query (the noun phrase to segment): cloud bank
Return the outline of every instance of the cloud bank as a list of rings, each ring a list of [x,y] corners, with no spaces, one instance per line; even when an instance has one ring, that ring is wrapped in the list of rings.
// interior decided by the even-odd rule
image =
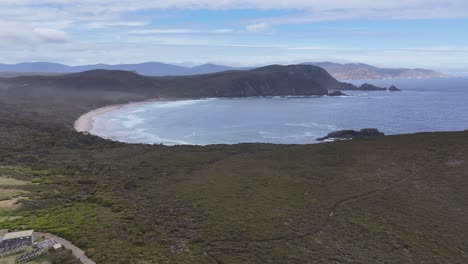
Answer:
[[[392,38],[385,38],[385,34],[374,28],[369,29],[361,25],[354,29],[346,29],[348,22],[359,21],[370,24],[374,21],[414,21],[464,19],[463,26],[468,27],[468,0],[462,0],[240,0],[26,0],[0,0],[0,62],[15,62],[37,60],[54,61],[75,64],[105,62],[109,63],[136,62],[154,60],[172,62],[190,61],[199,62],[220,62],[245,65],[261,63],[324,59],[335,60],[361,61],[378,64],[413,66],[426,66],[447,64],[460,65],[459,60],[468,61],[468,39],[462,39],[457,42],[404,42],[415,36],[396,35]],[[210,14],[249,11],[250,16],[231,16],[200,19],[202,10]],[[328,29],[326,33],[314,30],[316,24],[331,22],[340,23],[331,37],[333,29]],[[163,17],[177,16],[170,23],[162,23]],[[364,41],[352,41],[352,36],[367,37]],[[199,14],[198,20],[191,18],[191,12]],[[451,34],[460,35],[462,29]],[[380,43],[371,41],[382,38]],[[446,30],[456,31],[453,27]],[[437,36],[445,36],[439,32]],[[373,44],[366,45],[366,41]]]

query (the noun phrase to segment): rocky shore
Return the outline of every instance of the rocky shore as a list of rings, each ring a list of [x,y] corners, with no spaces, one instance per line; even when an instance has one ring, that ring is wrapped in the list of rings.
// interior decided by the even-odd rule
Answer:
[[[342,130],[330,133],[326,136],[321,138],[318,138],[317,141],[329,141],[344,140],[362,138],[380,136],[384,136],[385,134],[374,128],[367,128],[365,129],[361,129],[360,131],[352,130]]]

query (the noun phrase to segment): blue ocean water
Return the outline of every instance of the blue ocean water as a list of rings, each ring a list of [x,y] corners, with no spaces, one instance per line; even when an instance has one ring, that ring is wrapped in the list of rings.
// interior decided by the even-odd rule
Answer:
[[[348,129],[376,128],[387,134],[400,134],[436,131],[454,131],[468,129],[468,79],[456,78],[452,79],[398,80],[369,81],[373,84],[387,86],[393,84],[405,91],[401,92],[371,91],[346,91],[347,97],[281,97],[191,100],[155,102],[146,104],[130,105],[95,117],[95,124],[91,133],[106,138],[131,143],[142,143],[174,145],[179,144],[232,144],[246,142],[257,142],[287,144],[304,144],[317,143],[316,139],[336,130]],[[356,84],[363,83],[356,80]]]

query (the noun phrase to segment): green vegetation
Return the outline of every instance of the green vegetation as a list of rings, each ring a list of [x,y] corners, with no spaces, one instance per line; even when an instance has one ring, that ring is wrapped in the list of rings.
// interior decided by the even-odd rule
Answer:
[[[16,218],[0,222],[0,228],[19,229],[32,228],[61,235],[86,251],[88,256],[98,263],[466,263],[468,244],[468,132],[430,133],[383,137],[306,146],[255,144],[168,147],[118,143],[74,132],[72,126],[74,119],[90,109],[111,103],[149,97],[139,94],[125,95],[105,90],[82,91],[74,88],[62,93],[41,93],[32,88],[19,92],[0,82],[0,91],[4,96],[0,105],[0,154],[1,176],[31,182],[35,184],[11,185],[7,188],[27,191],[22,206],[14,211]]]
[[[51,250],[44,256],[36,260],[37,263],[42,263],[47,262],[51,264],[81,264],[81,261],[73,256],[70,250],[61,250],[55,251]]]
[[[329,90],[357,90],[362,89],[366,90],[383,89],[369,85],[359,88],[351,84],[339,82],[328,73],[321,68],[309,65],[291,65],[287,66],[273,65],[246,71],[230,71],[211,74],[187,76],[167,77],[151,77],[139,75],[132,72],[99,70],[56,76],[25,76],[3,80],[4,86],[14,90],[10,95],[23,96],[23,91],[38,88],[42,90],[51,90],[64,96],[77,96],[76,91],[85,92],[96,95],[103,100],[110,100],[102,95],[105,93],[111,94],[120,100],[141,100],[145,98],[186,98],[219,97],[269,96],[288,95],[326,95]]]
[[[16,196],[27,193],[21,190],[15,189],[1,189],[0,187],[0,200],[10,199],[8,198]]]
[[[22,201],[28,198],[32,191],[37,191],[43,188],[40,186],[34,186],[30,181],[24,180],[20,180],[25,178],[23,173],[17,170],[19,169],[17,168],[0,166],[0,222],[17,218],[16,212],[22,205]]]

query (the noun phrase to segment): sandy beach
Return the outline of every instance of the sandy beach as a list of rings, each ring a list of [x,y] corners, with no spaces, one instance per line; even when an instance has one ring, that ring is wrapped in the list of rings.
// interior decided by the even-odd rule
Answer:
[[[74,125],[74,129],[78,132],[85,132],[89,133],[93,128],[94,122],[95,122],[94,118],[99,115],[112,111],[131,105],[135,105],[152,103],[160,101],[171,101],[182,100],[184,99],[161,98],[159,99],[152,99],[140,102],[132,102],[123,104],[113,105],[107,106],[93,110],[81,116],[75,121]]]
[[[126,105],[124,104],[120,105],[113,105],[100,108],[96,109],[85,114],[81,116],[75,121],[74,125],[74,129],[79,132],[89,132],[93,129],[94,119],[97,116],[120,108]]]

